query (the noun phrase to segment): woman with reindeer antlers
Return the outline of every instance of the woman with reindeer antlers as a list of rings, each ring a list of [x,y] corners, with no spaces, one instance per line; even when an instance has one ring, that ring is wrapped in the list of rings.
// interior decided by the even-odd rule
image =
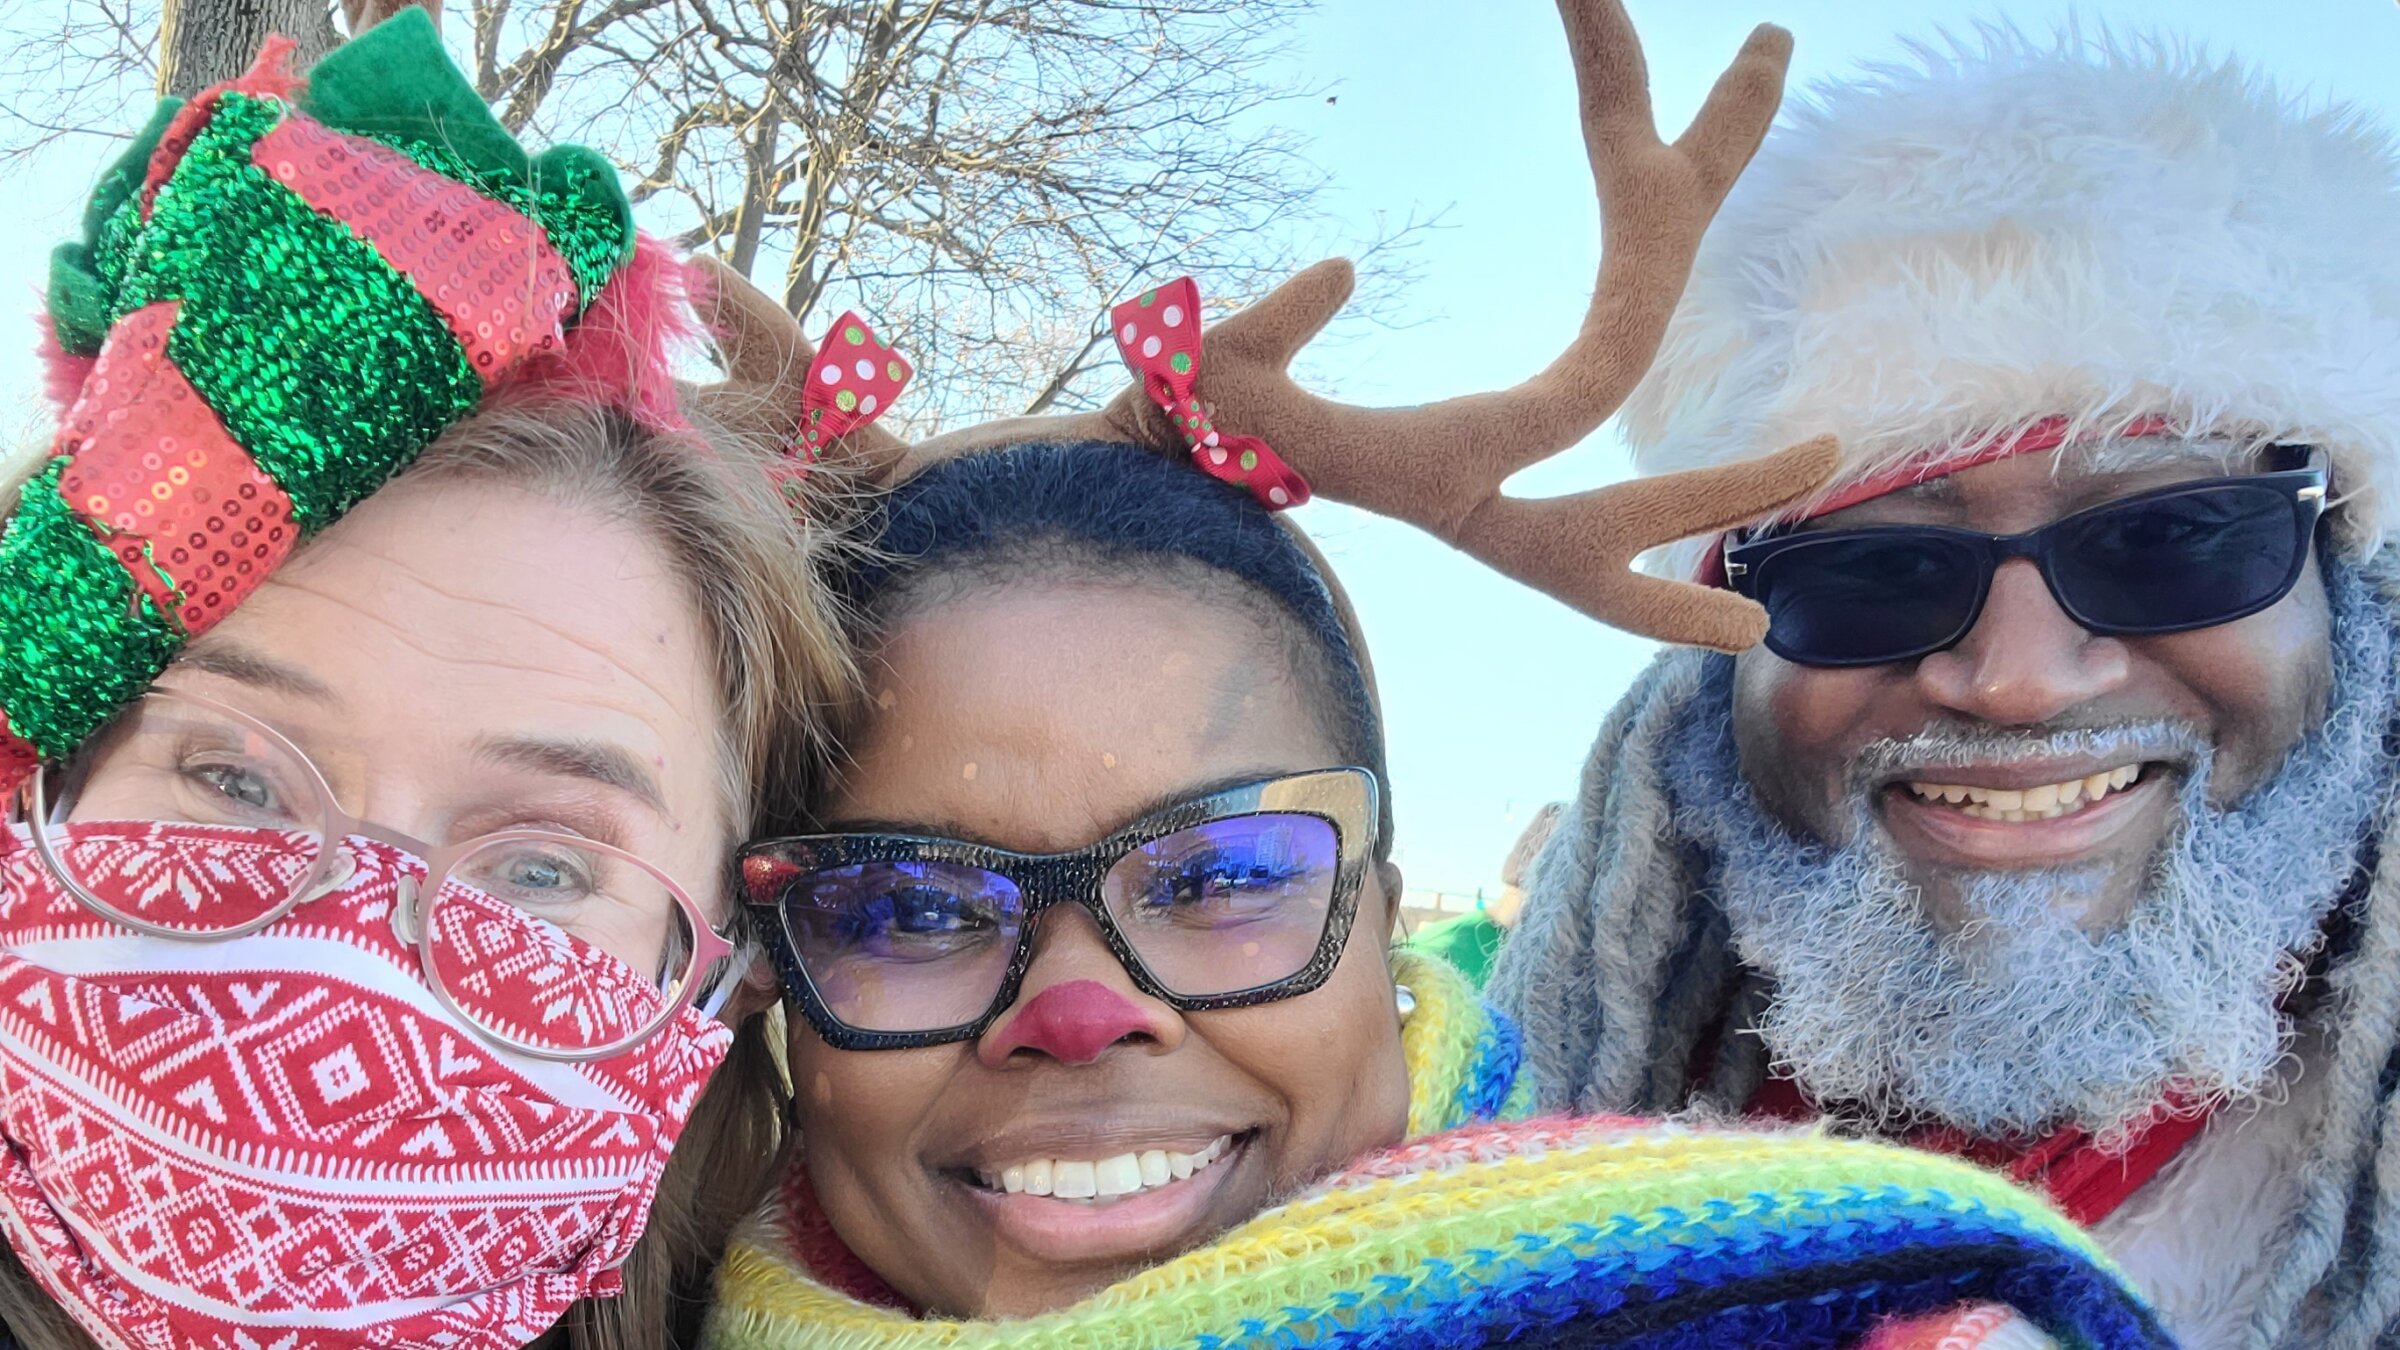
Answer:
[[[1535,503],[1498,495],[1508,472],[1574,443],[1608,415],[1646,366],[1705,224],[1772,117],[1789,39],[1762,28],[1679,142],[1655,138],[1637,39],[1615,0],[1561,0],[1607,234],[1597,293],[1568,353],[1522,387],[1411,409],[1352,409],[1295,389],[1283,367],[1347,295],[1346,266],[1323,264],[1207,333],[1204,374],[1196,288],[1187,278],[1118,307],[1111,326],[1142,382],[1093,417],[1004,422],[909,446],[857,424],[890,396],[887,355],[850,319],[815,353],[774,306],[726,278],[746,407],[833,468],[896,483],[866,521],[872,545],[846,572],[871,684],[839,775],[794,828],[742,851],[742,885],[776,952],[788,999],[794,1143],[784,1180],[724,1263],[710,1337],[720,1347],[1389,1345],[1774,1346],[1969,1344],[2152,1346],[2163,1336],[2066,1221],[1993,1176],[1889,1147],[1618,1120],[1528,1120],[1518,1035],[1452,968],[1388,946],[1399,895],[1381,732],[1365,646],[1325,563],[1274,510],[1318,492],[1409,520],[1601,619],[1669,639],[1738,648],[1758,638],[1761,616],[1738,599],[1629,575],[1633,552],[1807,491],[1831,454],[1813,443],[1761,465]]]

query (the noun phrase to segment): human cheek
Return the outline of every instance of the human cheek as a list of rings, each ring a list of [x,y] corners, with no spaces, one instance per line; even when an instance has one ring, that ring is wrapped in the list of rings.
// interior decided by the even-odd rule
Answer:
[[[1278,1188],[1304,1185],[1345,1166],[1368,1152],[1400,1142],[1406,1133],[1409,1085],[1394,987],[1380,944],[1355,935],[1334,973],[1318,991],[1287,1002],[1307,1020],[1287,1015],[1280,1026],[1247,1028],[1246,1046],[1220,1046],[1283,1101],[1289,1121],[1273,1169]],[[1327,1072],[1331,1066],[1343,1066],[1347,1072]]]
[[[2211,795],[2220,806],[2237,800],[2269,777],[2309,729],[2323,720],[2331,692],[2330,607],[2314,563],[2291,594],[2268,610],[2230,624],[2151,640],[2142,655],[2154,662],[2180,703],[2204,709],[2211,726],[2203,727],[2217,746],[2217,763]]]
[[[882,1198],[899,1199],[923,1173],[914,1152],[919,1123],[930,1103],[939,1096],[939,1075],[907,1063],[913,1058],[938,1054],[940,1047],[919,1051],[845,1052],[826,1047],[810,1028],[796,1028],[790,1057],[796,1116],[813,1176],[847,1191],[862,1190]]]
[[[1857,671],[1816,669],[1787,662],[1761,648],[1736,658],[1733,712],[1737,752],[1743,777],[1752,785],[1769,814],[1786,824],[1828,840],[1837,832],[1848,757],[1873,713],[1876,682]]]

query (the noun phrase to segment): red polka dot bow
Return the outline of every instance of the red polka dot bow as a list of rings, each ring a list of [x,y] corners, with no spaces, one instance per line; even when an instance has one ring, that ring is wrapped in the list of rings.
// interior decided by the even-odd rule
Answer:
[[[1260,438],[1219,434],[1196,390],[1202,341],[1197,285],[1188,275],[1113,307],[1111,319],[1120,353],[1142,383],[1145,394],[1165,411],[1201,469],[1222,481],[1248,489],[1263,504],[1276,510],[1304,503],[1311,498],[1308,483]]]
[[[855,312],[844,312],[819,346],[802,398],[802,414],[793,454],[804,462],[814,462],[834,440],[871,423],[898,398],[913,373],[912,365],[882,342]]]

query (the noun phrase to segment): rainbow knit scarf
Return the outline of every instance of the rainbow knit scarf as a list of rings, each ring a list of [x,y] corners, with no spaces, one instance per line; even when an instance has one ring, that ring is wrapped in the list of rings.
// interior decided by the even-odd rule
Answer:
[[[925,1320],[899,1305],[834,1242],[798,1172],[727,1254],[707,1343],[725,1350],[918,1350],[923,1347],[1388,1347],[1513,1345],[1656,1349],[1851,1347],[1894,1317],[1918,1317],[1980,1300],[2009,1304],[2067,1348],[2152,1347],[2172,1344],[2087,1238],[2045,1205],[1994,1176],[1945,1158],[1801,1133],[1710,1130],[1620,1119],[1515,1120],[1526,1109],[1517,1033],[1453,971],[1423,956],[1402,955],[1401,977],[1419,996],[1403,1038],[1412,1076],[1411,1139],[1195,1250],[1053,1314],[1011,1322]]]

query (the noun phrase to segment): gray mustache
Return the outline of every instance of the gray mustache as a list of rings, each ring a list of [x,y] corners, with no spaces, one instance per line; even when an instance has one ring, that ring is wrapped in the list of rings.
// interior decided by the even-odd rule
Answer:
[[[1852,759],[1846,778],[1853,793],[1871,792],[1898,780],[1927,777],[1927,771],[2077,757],[2117,758],[2126,756],[2164,762],[2190,776],[2198,776],[2212,759],[2214,746],[2195,724],[2171,719],[2151,719],[2087,725],[2016,730],[1961,723],[1935,723],[1908,737],[1880,739],[1862,748]]]

